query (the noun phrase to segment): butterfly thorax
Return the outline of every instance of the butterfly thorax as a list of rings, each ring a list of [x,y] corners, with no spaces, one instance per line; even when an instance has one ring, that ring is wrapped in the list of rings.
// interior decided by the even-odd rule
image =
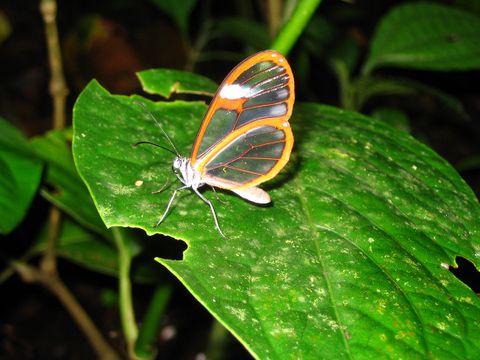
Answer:
[[[197,189],[205,184],[202,180],[200,173],[192,167],[190,159],[185,157],[178,156],[173,159],[172,167],[177,177],[184,185]]]

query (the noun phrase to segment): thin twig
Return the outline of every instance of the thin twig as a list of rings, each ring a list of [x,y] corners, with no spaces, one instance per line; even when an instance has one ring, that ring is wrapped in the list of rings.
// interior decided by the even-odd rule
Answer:
[[[281,25],[282,19],[283,0],[267,0],[266,5],[267,9],[266,9],[268,25],[270,36],[272,39],[276,36]]]
[[[56,22],[57,8],[56,0],[41,0],[40,5],[40,9],[45,25],[45,33],[47,44],[47,49],[51,74],[49,88],[52,99],[53,113],[53,129],[64,129],[66,121],[65,108],[68,91],[63,72],[62,59]],[[47,247],[41,262],[41,268],[45,271],[52,274],[56,273],[56,244],[61,222],[61,214],[59,209],[52,205],[49,216],[49,229],[47,241]]]
[[[55,276],[57,273],[56,248],[61,226],[61,212],[56,206],[52,204],[50,208],[49,215],[49,223],[47,235],[47,242],[45,251],[43,252],[43,256],[40,262],[40,266],[41,270],[48,274]]]
[[[52,292],[62,303],[76,322],[78,326],[82,329],[85,335],[100,359],[111,360],[119,358],[117,354],[114,352],[98,330],[88,315],[58,276],[54,276],[39,270],[34,267],[22,262],[14,262],[13,267],[19,274],[26,283],[37,283],[42,285]]]
[[[63,72],[61,52],[57,28],[56,22],[57,8],[56,0],[41,0],[40,5],[40,10],[42,14],[45,25],[45,33],[47,42],[49,62],[51,74],[49,88],[53,103],[53,129],[64,129],[66,121],[65,109],[66,99],[68,92]]]
[[[197,37],[193,45],[189,49],[187,55],[186,63],[184,67],[185,71],[193,72],[196,65],[199,59],[203,49],[209,41],[213,24],[208,18],[202,25]]]

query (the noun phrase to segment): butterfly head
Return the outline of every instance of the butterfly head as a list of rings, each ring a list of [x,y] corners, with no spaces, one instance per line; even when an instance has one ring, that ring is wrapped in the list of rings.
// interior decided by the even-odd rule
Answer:
[[[178,156],[174,158],[172,165],[173,170],[176,174],[180,172],[180,170],[184,164],[186,159],[183,157]]]
[[[186,182],[182,181],[185,179],[187,160],[185,157],[177,156],[176,156],[173,161],[172,164],[172,169],[176,176],[184,183]]]

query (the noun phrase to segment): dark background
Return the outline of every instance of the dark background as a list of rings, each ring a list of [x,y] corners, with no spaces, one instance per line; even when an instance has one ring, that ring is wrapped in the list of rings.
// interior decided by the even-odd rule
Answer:
[[[130,94],[142,93],[134,72],[144,69],[159,67],[185,69],[191,49],[207,21],[214,22],[224,16],[242,16],[265,22],[263,1],[199,1],[191,14],[187,36],[183,35],[172,20],[149,1],[108,1],[70,0],[59,2],[57,19],[63,54],[64,70],[69,90],[66,115],[70,124],[72,107],[79,93],[93,77],[112,93]],[[386,69],[380,72],[415,79],[457,97],[463,104],[470,119],[463,119],[428,96],[410,97],[382,97],[371,100],[362,111],[366,113],[380,105],[402,108],[409,117],[412,134],[429,145],[460,170],[462,176],[478,195],[480,191],[480,159],[475,166],[465,166],[466,162],[480,156],[480,96],[478,91],[479,71],[455,72],[438,72]],[[11,23],[12,33],[0,46],[0,115],[14,124],[29,137],[42,134],[51,128],[51,98],[48,91],[49,73],[43,22],[36,1],[8,0],[0,3],[0,9]],[[0,287],[0,359],[94,359],[94,354],[86,340],[58,301],[43,288],[24,284],[15,275]],[[158,340],[159,359],[192,359],[205,350],[212,322],[210,314],[165,270],[159,269],[162,280],[175,285]],[[118,310],[110,297],[115,297],[116,279],[94,273],[61,260],[58,268],[62,277],[116,349],[123,349]],[[330,20],[336,28],[355,38],[360,47],[363,59],[367,55],[369,41],[380,18],[395,4],[402,1],[324,1],[317,13]],[[209,41],[202,50],[219,52],[225,56],[196,63],[192,70],[220,82],[230,69],[249,52],[249,47],[230,34],[224,33]],[[306,82],[298,87],[297,101],[315,101],[339,106],[336,78],[323,60],[313,57],[307,70]],[[30,244],[41,223],[45,221],[49,206],[43,199],[37,198],[24,222],[2,245],[6,257],[20,256]],[[460,275],[476,292],[480,292],[478,273],[469,262],[459,259]],[[148,285],[134,285],[135,307],[141,319],[142,310],[147,306],[152,290]],[[226,353],[228,359],[242,359],[251,357],[233,337]],[[181,258],[182,245],[172,241],[164,255],[173,258]],[[289,56],[295,73],[300,42]],[[463,1],[444,1],[458,5]]]

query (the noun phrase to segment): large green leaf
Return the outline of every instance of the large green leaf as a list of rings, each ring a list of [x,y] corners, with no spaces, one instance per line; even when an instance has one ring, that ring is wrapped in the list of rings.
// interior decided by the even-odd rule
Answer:
[[[176,93],[181,94],[195,94],[211,96],[214,94],[218,86],[217,84],[208,78],[195,74],[190,73],[183,71],[171,69],[150,69],[136,73],[145,91],[151,94],[157,94],[167,98]]]
[[[5,120],[0,117],[0,233],[6,234],[12,231],[24,217],[31,203],[40,182],[42,167],[42,163],[33,154],[26,139],[21,132],[14,127]]]
[[[480,353],[480,299],[447,270],[457,254],[469,259],[478,266],[480,207],[473,193],[450,165],[431,150],[408,135],[376,120],[327,106],[298,104],[291,121],[296,137],[294,154],[286,170],[266,187],[274,201],[270,207],[255,206],[229,193],[218,194],[225,203],[214,201],[221,225],[228,238],[222,238],[215,229],[208,207],[188,190],[178,196],[168,217],[158,228],[152,226],[162,213],[175,185],[160,194],[150,194],[174,177],[170,169],[171,154],[152,146],[132,147],[136,141],[145,140],[166,144],[160,132],[141,108],[134,104],[136,97],[113,96],[93,81],[80,95],[74,109],[74,157],[79,171],[89,188],[100,213],[107,225],[141,227],[149,233],[160,232],[186,241],[189,246],[182,261],[157,259],[176,275],[200,302],[240,339],[253,355],[261,359],[376,358],[476,358]],[[198,102],[151,103],[144,100],[183,154],[187,154],[206,107]],[[207,189],[205,196],[214,199],[214,194]]]
[[[386,66],[445,71],[476,69],[480,68],[480,17],[462,10],[440,4],[419,2],[404,4],[395,8],[385,16],[379,25],[373,37],[369,56],[364,67],[364,72],[370,72],[375,68]]]

